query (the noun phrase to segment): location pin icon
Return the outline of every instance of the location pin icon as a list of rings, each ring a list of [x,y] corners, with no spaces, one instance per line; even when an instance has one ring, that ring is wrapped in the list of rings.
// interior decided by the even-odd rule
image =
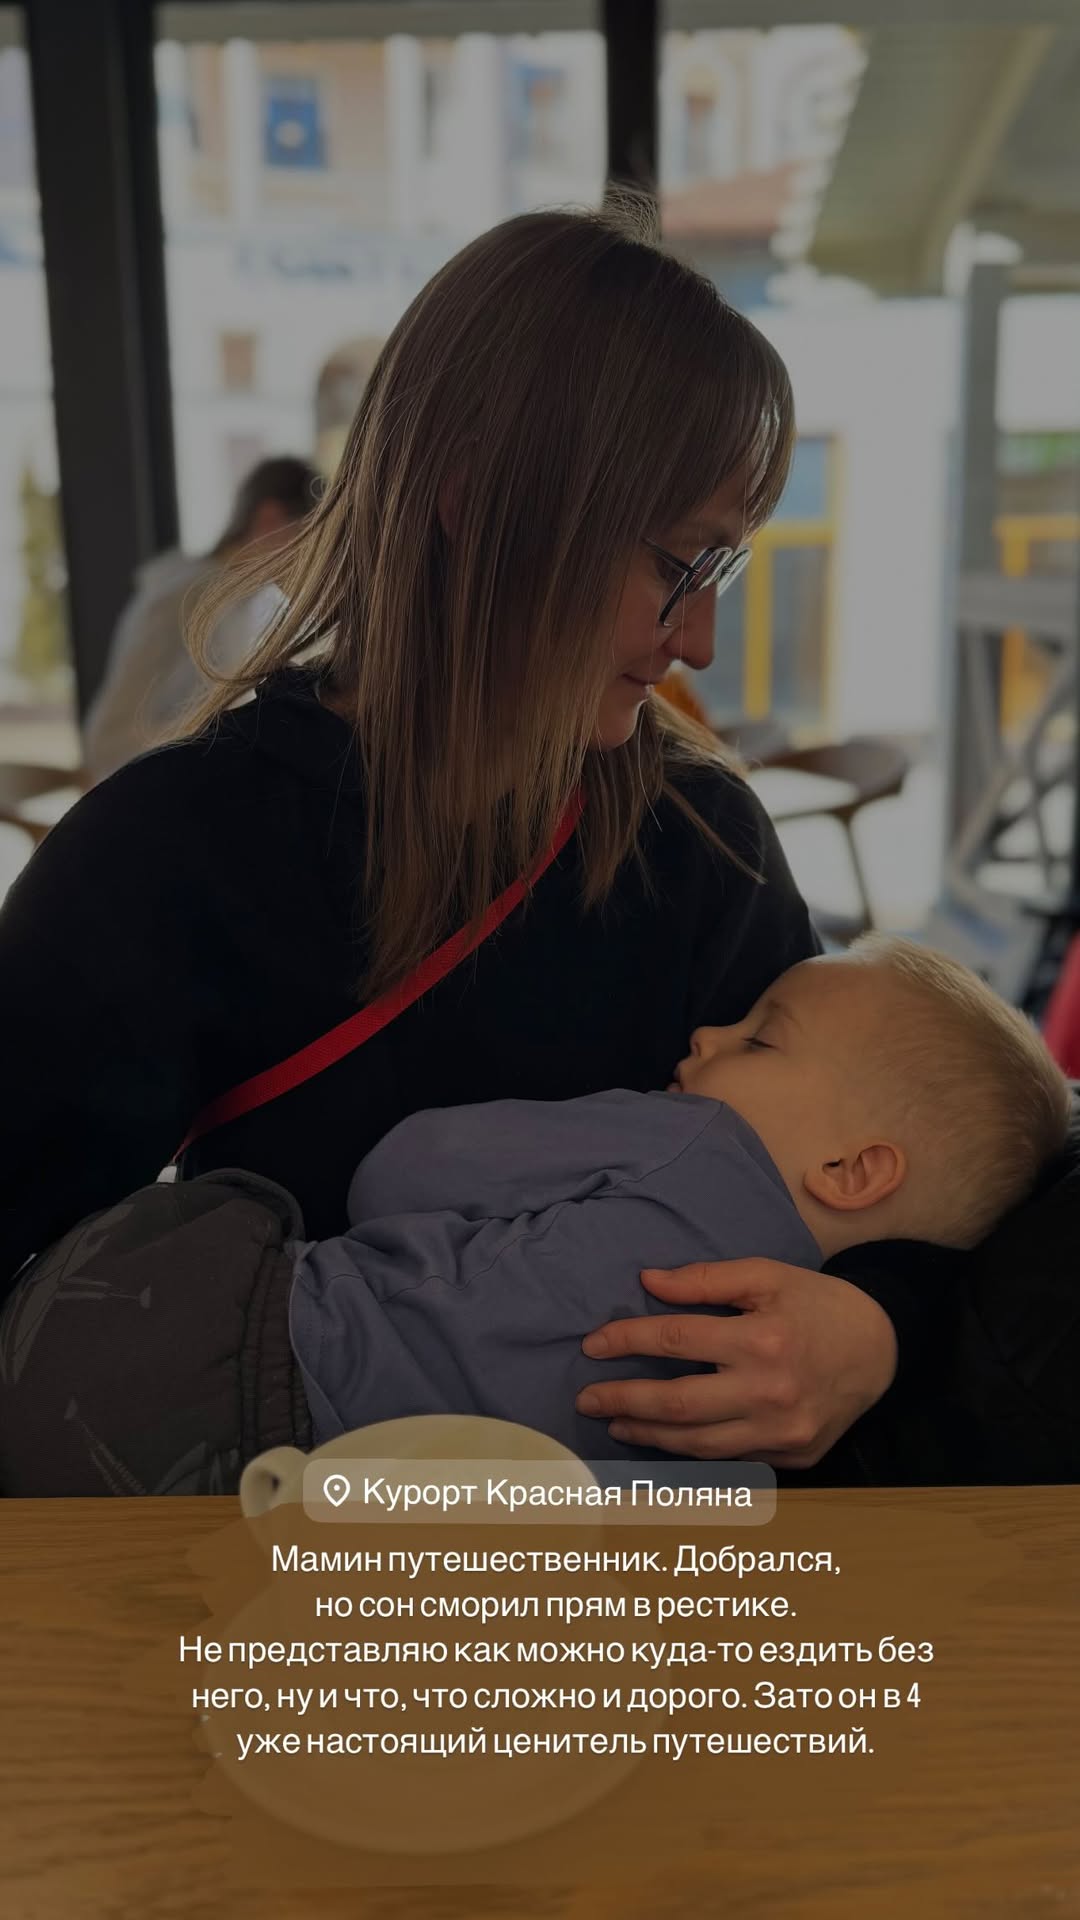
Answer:
[[[323,1486],[324,1497],[335,1507],[339,1507],[350,1496],[351,1490],[350,1484],[347,1478],[340,1474],[330,1474],[325,1480]]]

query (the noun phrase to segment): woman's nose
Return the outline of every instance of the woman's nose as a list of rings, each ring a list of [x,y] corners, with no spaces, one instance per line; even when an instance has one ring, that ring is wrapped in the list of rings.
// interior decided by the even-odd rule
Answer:
[[[683,602],[674,612],[672,628],[665,635],[664,650],[673,661],[680,661],[694,671],[702,671],[712,664],[715,651],[715,617],[716,589],[708,589]]]

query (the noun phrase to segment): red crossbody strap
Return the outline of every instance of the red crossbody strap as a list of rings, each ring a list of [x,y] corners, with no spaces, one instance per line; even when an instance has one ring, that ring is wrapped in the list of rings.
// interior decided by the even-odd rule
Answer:
[[[364,1044],[437,984],[497,930],[559,855],[575,831],[584,806],[580,790],[565,812],[551,845],[528,878],[515,881],[490,905],[476,929],[461,929],[431,953],[405,980],[273,1068],[260,1072],[209,1103],[199,1114],[174,1158],[178,1159],[198,1138],[267,1104],[314,1077]]]

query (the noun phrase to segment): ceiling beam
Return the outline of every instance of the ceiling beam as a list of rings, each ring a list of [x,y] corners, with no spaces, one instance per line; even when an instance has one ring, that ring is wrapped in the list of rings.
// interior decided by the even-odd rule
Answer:
[[[980,190],[1004,139],[1029,95],[1035,80],[1057,37],[1054,29],[1040,25],[1019,30],[1003,49],[996,79],[988,94],[982,96],[946,171],[931,214],[919,241],[915,267],[915,283],[931,291],[940,286],[945,247],[953,230],[972,212]]]
[[[1077,27],[1077,0],[903,0],[899,7],[896,0],[846,0],[831,16],[820,0],[667,0],[664,23],[668,29],[693,30],[716,28],[819,24],[832,16],[851,29],[887,27],[1017,26]]]
[[[992,202],[982,202],[976,210],[978,225],[984,230],[997,232],[1016,241],[1024,256],[1014,271],[1014,277],[1035,280],[1043,270],[1059,277],[1070,269],[1074,275],[1080,268],[1080,213],[1056,212],[1041,213],[1025,209],[996,208]]]
[[[379,40],[398,34],[432,38],[453,37],[464,32],[529,33],[600,28],[598,0],[230,0],[209,5],[207,0],[183,0],[178,4],[158,6],[158,37],[182,43],[223,43],[236,38],[263,41]]]

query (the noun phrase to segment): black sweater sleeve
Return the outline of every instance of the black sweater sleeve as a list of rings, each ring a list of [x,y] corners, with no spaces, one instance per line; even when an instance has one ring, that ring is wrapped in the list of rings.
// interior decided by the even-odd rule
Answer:
[[[949,1249],[919,1242],[875,1242],[849,1249],[826,1263],[826,1271],[850,1282],[875,1299],[892,1320],[898,1347],[897,1372],[885,1398],[894,1407],[925,1394],[954,1346],[959,1316],[958,1280],[964,1257]]]
[[[136,765],[87,795],[51,833],[11,889],[0,916],[0,1045],[4,1097],[0,1107],[0,1295],[26,1260],[88,1212],[113,1204],[135,1187],[155,1178],[176,1148],[200,1101],[191,997],[172,987],[194,971],[199,919],[178,868],[176,824],[168,835],[155,798],[162,781]]]

